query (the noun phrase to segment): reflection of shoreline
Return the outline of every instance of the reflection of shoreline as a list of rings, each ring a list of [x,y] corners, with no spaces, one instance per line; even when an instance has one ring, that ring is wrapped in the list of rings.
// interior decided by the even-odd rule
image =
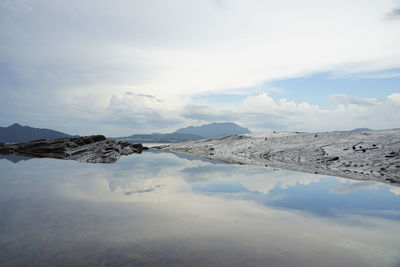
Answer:
[[[1,155],[0,153],[0,160],[3,159],[10,161],[14,163],[17,163],[21,161],[26,161],[32,159],[32,157],[23,156],[15,155]]]
[[[159,148],[178,153],[194,155],[231,164],[250,165],[264,167],[271,167],[300,172],[311,173],[347,178],[355,180],[366,180],[377,181],[396,186],[400,186],[399,166],[398,161],[400,154],[396,152],[398,149],[399,129],[372,131],[367,133],[361,132],[320,133],[280,132],[269,132],[226,136],[196,141],[172,144]]]

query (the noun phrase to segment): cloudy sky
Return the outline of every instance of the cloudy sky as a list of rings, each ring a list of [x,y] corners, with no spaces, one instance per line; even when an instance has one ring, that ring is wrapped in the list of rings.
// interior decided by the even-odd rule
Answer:
[[[102,133],[112,137],[137,133],[168,132],[187,125],[232,121],[256,131],[271,130],[322,131],[363,127],[379,129],[400,127],[400,0],[194,0],[95,0],[91,1],[51,0],[1,0],[0,6],[0,126],[7,126],[15,122],[36,127],[50,128],[74,134],[87,134]]]

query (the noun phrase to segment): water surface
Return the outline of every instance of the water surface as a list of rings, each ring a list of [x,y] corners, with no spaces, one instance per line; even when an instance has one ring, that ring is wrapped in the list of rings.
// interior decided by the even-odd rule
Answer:
[[[52,159],[0,158],[0,266],[7,266],[235,266],[400,266],[400,188],[371,181],[358,181],[296,172],[217,163],[193,157],[163,152],[147,152],[142,154],[124,157],[115,164],[91,164]]]

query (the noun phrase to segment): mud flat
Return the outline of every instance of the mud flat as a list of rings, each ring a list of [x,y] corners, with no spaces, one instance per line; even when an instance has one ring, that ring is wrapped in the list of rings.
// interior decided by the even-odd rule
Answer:
[[[357,132],[313,133],[297,132],[269,132],[227,136],[197,141],[173,144],[157,147],[161,149],[181,153],[191,154],[228,163],[273,167],[297,171],[343,177],[359,180],[374,180],[400,186],[400,129]]]

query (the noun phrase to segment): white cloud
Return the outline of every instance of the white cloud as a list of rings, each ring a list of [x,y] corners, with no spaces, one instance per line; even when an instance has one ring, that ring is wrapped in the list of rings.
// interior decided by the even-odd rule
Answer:
[[[365,106],[369,106],[373,105],[376,101],[376,99],[357,99],[353,97],[348,96],[343,94],[333,94],[335,95],[331,95],[331,99],[341,104],[347,104]]]
[[[400,196],[400,188],[391,188],[390,191],[395,194],[395,195]]]
[[[389,22],[382,17],[396,8],[391,0],[351,1],[285,0],[281,1],[209,0],[202,1],[188,0],[154,1],[124,0],[113,1],[101,0],[80,2],[41,0],[9,0],[0,2],[0,85],[4,96],[0,100],[8,119],[17,118],[30,122],[29,113],[37,113],[43,119],[62,110],[63,122],[59,122],[58,127],[75,122],[74,128],[82,132],[101,126],[101,130],[119,132],[117,126],[111,122],[116,112],[118,118],[131,116],[144,123],[144,114],[158,118],[173,117],[168,122],[171,128],[183,119],[178,114],[185,113],[185,105],[195,106],[189,99],[194,94],[235,90],[258,85],[266,81],[324,71],[333,71],[339,73],[363,73],[400,66],[400,41],[397,20]],[[308,103],[295,103],[288,99],[274,100],[268,95],[250,96],[239,108],[232,108],[224,115],[249,124],[259,129],[266,125],[265,120],[258,125],[253,121],[266,115],[275,118],[267,124],[272,127],[283,125],[311,129],[330,128],[321,120],[345,118],[341,126],[351,126],[354,119],[384,116],[378,109],[378,115],[370,112],[382,104],[374,103],[368,108],[346,102],[333,111],[324,110]],[[161,99],[166,103],[152,103],[142,97],[139,103],[123,94],[128,91]],[[398,98],[394,93],[385,103],[395,104]],[[55,124],[58,117],[41,124],[47,127]],[[120,106],[108,107],[113,96]],[[27,106],[25,110],[15,107],[16,103]],[[295,118],[288,119],[287,113],[295,113]],[[398,118],[390,114],[384,121]],[[110,125],[106,125],[105,118],[110,119]],[[348,120],[345,112],[352,112]],[[158,128],[159,124],[145,128]],[[215,108],[210,108],[210,118]],[[302,118],[307,118],[305,125]]]
[[[277,106],[275,102],[272,97],[265,93],[255,96],[250,96],[246,98],[242,104],[242,108],[249,111],[255,111],[253,112],[261,111],[265,111],[272,110],[277,108]]]
[[[1,31],[5,33],[1,39],[3,55],[28,75],[27,79],[35,79],[26,72],[33,71],[41,78],[52,79],[46,76],[45,70],[51,71],[54,80],[64,79],[90,83],[97,81],[110,85],[121,84],[140,85],[147,93],[159,95],[204,92],[255,85],[266,80],[325,69],[340,70],[348,64],[355,64],[360,68],[389,60],[388,65],[400,64],[400,54],[397,48],[400,44],[397,27],[382,20],[382,15],[393,8],[391,1],[373,0],[366,5],[364,1],[356,0],[347,2],[306,0],[299,3],[295,1],[251,1],[235,0],[228,3],[224,1],[185,1],[175,0],[166,2],[138,1],[97,1],[73,4],[69,1],[24,1],[5,1],[0,7],[5,17]],[[225,6],[223,11],[215,6]]]
[[[386,18],[391,20],[400,19],[400,8],[394,8],[392,11],[386,14]]]
[[[317,131],[348,130],[356,128],[366,127],[374,129],[384,129],[396,127],[396,122],[400,121],[400,94],[396,93],[390,95],[384,99],[357,99],[344,95],[336,95],[332,97],[341,101],[334,109],[325,109],[318,106],[305,102],[297,103],[283,98],[276,100],[264,92],[259,95],[247,97],[240,105],[232,106],[225,106],[221,109],[216,107],[204,105],[200,106],[190,106],[191,108],[184,110],[182,115],[195,120],[234,121],[249,128],[254,131],[262,131],[266,129],[279,129],[305,131]]]
[[[397,104],[400,104],[400,93],[394,93],[388,96],[388,98],[389,100]]]

